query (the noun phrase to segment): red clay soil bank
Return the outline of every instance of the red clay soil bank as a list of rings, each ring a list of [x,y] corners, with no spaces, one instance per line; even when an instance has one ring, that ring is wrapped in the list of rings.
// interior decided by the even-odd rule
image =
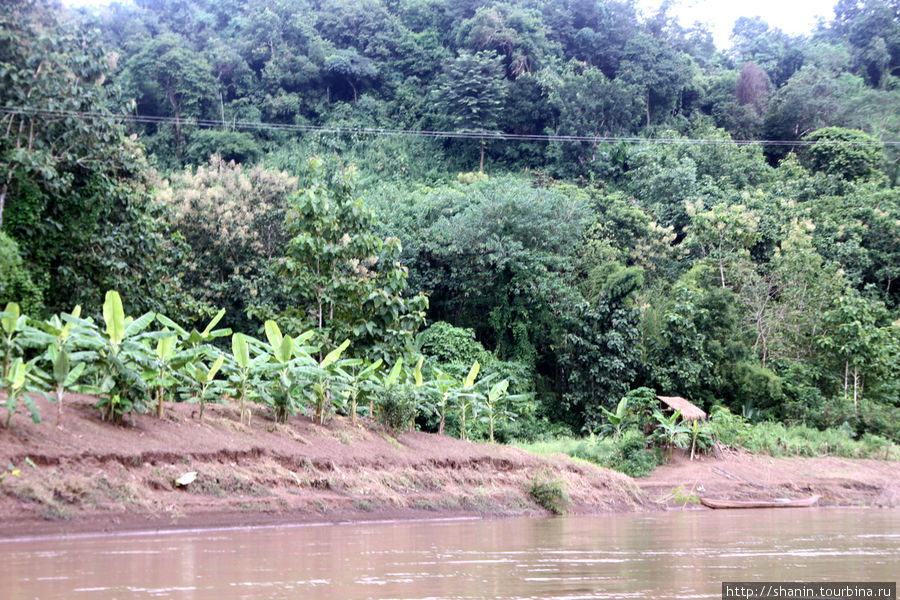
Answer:
[[[12,464],[20,475],[9,474],[0,485],[0,537],[70,533],[275,524],[289,522],[327,522],[396,518],[435,518],[466,515],[501,516],[548,514],[530,499],[528,491],[535,476],[547,471],[564,480],[575,513],[641,510],[649,506],[633,481],[624,475],[561,456],[540,457],[512,447],[462,442],[453,438],[415,432],[392,434],[370,423],[356,427],[341,417],[321,427],[300,416],[281,426],[256,413],[249,427],[240,425],[234,406],[207,405],[204,422],[198,421],[196,405],[169,405],[165,420],[142,414],[120,426],[100,422],[93,398],[77,395],[67,400],[63,429],[55,428],[55,407],[42,399],[37,402],[48,421],[35,426],[24,414],[14,414],[11,430],[0,429],[0,465]],[[175,486],[176,478],[196,470],[197,478],[187,486]]]
[[[817,506],[900,507],[900,463],[893,461],[850,459],[835,457],[811,458],[781,458],[726,450],[720,458],[705,455],[691,462],[685,453],[678,453],[665,465],[656,469],[649,477],[634,480],[651,502],[664,507],[694,506],[691,496],[705,496],[710,498],[739,500],[807,497],[816,494],[821,496]]]
[[[9,473],[0,485],[0,538],[97,532],[265,525],[304,522],[337,522],[379,519],[546,515],[527,493],[535,476],[549,473],[564,480],[575,513],[616,512],[695,507],[696,496],[738,499],[822,495],[820,506],[900,506],[900,462],[832,458],[783,459],[737,452],[691,461],[679,453],[649,477],[636,479],[563,456],[537,456],[509,446],[462,442],[449,437],[413,432],[394,435],[368,422],[356,428],[340,417],[321,427],[300,416],[281,426],[257,413],[249,426],[240,426],[234,406],[208,405],[204,422],[198,421],[196,405],[170,405],[165,420],[142,414],[120,426],[100,422],[93,398],[77,395],[67,401],[63,430],[54,427],[55,406],[38,399],[42,413],[51,419],[36,426],[23,414],[14,414],[11,430],[0,429],[0,470],[11,464],[20,474]],[[175,479],[195,470],[197,479],[185,486],[175,486]]]

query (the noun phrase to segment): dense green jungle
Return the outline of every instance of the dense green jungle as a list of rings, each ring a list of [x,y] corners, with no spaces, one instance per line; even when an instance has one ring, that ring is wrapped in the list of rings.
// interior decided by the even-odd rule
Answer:
[[[900,443],[900,5],[896,0],[837,0],[832,17],[807,35],[791,36],[755,17],[736,21],[728,50],[716,48],[707,29],[681,26],[664,7],[644,15],[628,0],[145,0],[74,12],[48,0],[6,0],[0,10],[0,280],[2,382],[8,400],[27,390],[70,388],[100,395],[105,416],[152,409],[150,400],[213,399],[223,394],[271,405],[278,419],[299,412],[342,412],[350,399],[364,414],[368,389],[400,425],[503,441],[598,433],[621,435],[624,421],[647,430],[655,394],[684,397],[723,419],[840,431],[849,438]]]

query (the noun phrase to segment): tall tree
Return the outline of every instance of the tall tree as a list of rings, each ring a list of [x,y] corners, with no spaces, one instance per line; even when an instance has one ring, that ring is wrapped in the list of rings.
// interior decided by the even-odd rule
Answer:
[[[455,130],[462,133],[484,134],[496,129],[507,91],[508,83],[504,76],[504,69],[500,58],[494,51],[481,51],[474,54],[464,51],[447,64],[435,91],[435,101],[437,110]],[[481,135],[479,173],[484,171],[484,139]]]
[[[146,165],[141,148],[128,136],[109,105],[116,105],[114,89],[103,85],[110,62],[99,40],[99,32],[76,21],[63,22],[53,6],[42,0],[13,0],[5,4],[0,22],[0,86],[4,91],[0,116],[0,214],[3,230],[17,241],[25,266],[35,275],[48,311],[70,309],[72,304],[98,305],[104,291],[117,288],[141,309],[170,307],[180,302],[176,273],[166,271],[164,261],[171,247],[158,207],[150,199],[144,177]]]
[[[378,354],[387,359],[411,347],[413,336],[423,322],[428,302],[423,294],[408,296],[406,292],[407,271],[399,262],[401,247],[398,238],[381,239],[373,233],[373,216],[360,199],[354,196],[352,171],[329,173],[322,158],[312,157],[303,176],[305,186],[289,200],[285,226],[288,240],[284,256],[273,261],[273,268],[286,284],[288,305],[281,315],[293,320],[298,329],[311,326],[317,333],[317,341],[328,349],[336,347],[345,339],[351,339],[356,352]]]
[[[192,50],[189,41],[175,34],[166,33],[152,39],[137,53],[129,58],[124,65],[122,80],[127,90],[137,98],[137,106],[140,113],[145,115],[174,117],[174,142],[176,155],[180,159],[184,144],[182,131],[183,121],[186,117],[202,117],[207,109],[219,99],[219,89],[209,64],[202,55]]]

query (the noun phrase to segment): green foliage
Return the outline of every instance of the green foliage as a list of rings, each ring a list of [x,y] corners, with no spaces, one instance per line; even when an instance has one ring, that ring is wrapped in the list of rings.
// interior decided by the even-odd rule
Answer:
[[[626,431],[618,438],[599,439],[592,436],[579,442],[576,446],[565,452],[571,456],[585,460],[604,467],[619,471],[633,477],[641,477],[649,475],[663,461],[660,453],[648,448],[647,439],[640,431],[632,429]]]
[[[656,393],[653,389],[645,387],[638,387],[628,392],[622,399],[627,402],[628,410],[632,420],[639,430],[647,433],[652,426],[653,420],[653,413],[659,404]]]
[[[601,410],[606,418],[607,422],[602,425],[600,429],[600,433],[605,436],[612,436],[617,439],[621,437],[628,425],[629,414],[627,397],[623,397],[619,402],[614,413],[601,406]]]
[[[563,480],[548,471],[544,471],[535,475],[528,491],[530,497],[540,506],[549,512],[556,515],[565,515],[571,503],[565,483]]]
[[[224,363],[226,356],[219,354],[208,364],[198,357],[184,365],[182,372],[185,376],[186,385],[182,388],[183,393],[187,394],[189,402],[198,402],[200,406],[198,419],[203,420],[205,404],[209,399],[218,397],[221,392],[221,381],[215,379]]]
[[[0,230],[0,304],[5,304],[9,302],[16,302],[24,308],[25,312],[34,314],[42,306],[42,296],[39,288],[34,282],[19,253],[18,244],[4,232]]]
[[[380,423],[394,431],[405,431],[409,428],[417,413],[417,406],[416,397],[413,386],[406,384],[387,386],[378,396],[378,419]]]
[[[236,329],[250,330],[260,324],[244,316],[248,308],[259,302],[261,297],[271,296],[278,285],[268,267],[271,259],[283,252],[287,239],[283,225],[288,196],[297,190],[298,179],[283,172],[266,169],[259,165],[248,169],[215,153],[196,168],[174,173],[157,187],[156,199],[170,207],[172,222],[183,235],[189,248],[183,269],[183,283],[194,297],[210,306],[225,309],[228,323]]]
[[[633,413],[622,419],[649,430],[649,390],[688,397],[703,406],[724,405],[758,419],[777,419],[898,439],[900,230],[895,139],[900,131],[896,71],[900,63],[896,9],[883,1],[841,3],[813,37],[789,36],[757,19],[738,20],[729,56],[716,51],[703,28],[687,30],[668,18],[665,8],[644,19],[630,3],[499,2],[481,7],[423,2],[314,3],[299,10],[285,2],[228,7],[205,0],[114,5],[85,24],[42,0],[11,0],[0,19],[0,303],[18,302],[31,318],[3,341],[4,375],[21,358],[32,383],[45,391],[94,387],[117,414],[155,402],[159,412],[174,389],[209,402],[225,391],[241,403],[241,420],[249,417],[247,402],[262,402],[280,421],[305,410],[321,422],[333,413],[351,414],[392,386],[410,386],[421,427],[478,439],[537,438],[547,431],[595,430],[624,397]],[[111,288],[129,299],[128,313],[159,313],[160,332],[117,307],[91,312]],[[458,139],[375,134],[377,130],[457,129]],[[223,320],[235,330],[266,333],[266,342],[239,336],[227,355]],[[426,317],[436,324],[418,339],[425,362],[413,354],[414,336]],[[526,138],[538,132],[578,137],[547,143]],[[285,172],[232,164],[228,160],[279,165]],[[41,320],[79,303],[86,316],[62,315]],[[691,426],[691,446],[703,446],[705,432]],[[151,117],[123,127],[121,113]],[[465,385],[466,374],[477,360],[480,378]],[[757,138],[780,142],[764,146],[731,141]],[[514,139],[484,139],[492,130],[514,134]],[[191,323],[204,316],[215,321],[200,332]],[[333,362],[324,360],[346,340],[351,342]],[[263,324],[276,316],[288,335]],[[143,150],[164,173],[151,173]],[[616,143],[591,136],[632,138]]]
[[[11,421],[20,400],[24,402],[29,410],[34,423],[41,423],[41,416],[29,392],[37,391],[29,382],[32,365],[24,362],[22,358],[15,358],[10,364],[7,372],[0,379],[0,383],[6,394],[4,402],[7,412],[5,427],[9,430]]]
[[[717,441],[728,447],[739,447],[743,442],[751,426],[741,415],[733,414],[728,408],[719,406],[714,408],[711,412],[710,419],[710,430]]]
[[[177,287],[178,273],[164,271],[173,246],[156,206],[150,201],[144,183],[145,162],[140,146],[126,135],[117,114],[132,107],[116,98],[115,87],[103,84],[111,66],[96,29],[63,18],[43,0],[14,0],[3,13],[0,40],[0,79],[6,108],[0,118],[0,227],[16,242],[34,288],[21,279],[22,269],[12,269],[30,302],[36,302],[39,291],[49,313],[77,303],[95,306],[106,289],[121,289],[143,309],[180,306],[185,299]]]
[[[468,365],[477,360],[483,363],[488,361],[489,357],[482,344],[476,341],[474,329],[456,327],[444,321],[437,321],[416,335],[416,344],[418,349],[441,363],[459,363]]]
[[[351,173],[327,173],[322,159],[314,158],[308,162],[306,173],[307,186],[292,197],[287,215],[286,232],[290,240],[286,248],[286,255],[273,263],[273,269],[283,281],[291,301],[282,318],[291,319],[303,328],[312,327],[316,333],[316,343],[330,349],[336,346],[336,340],[350,339],[357,350],[386,357],[410,347],[414,334],[424,319],[427,298],[423,295],[405,296],[407,271],[398,261],[402,248],[397,238],[380,239],[372,231],[372,215],[353,194]]]
[[[881,437],[870,435],[862,441],[855,441],[852,429],[848,424],[822,431],[804,426],[786,426],[780,423],[764,422],[753,426],[748,432],[742,445],[751,451],[778,456],[838,456],[850,458],[881,458],[896,461],[900,456],[900,448]]]
[[[140,50],[126,59],[122,72],[122,84],[137,100],[137,105],[155,116],[171,116],[175,118],[174,131],[174,144],[176,155],[181,156],[184,146],[181,120],[187,117],[202,117],[211,100],[217,95],[217,83],[204,56],[193,50],[190,43],[179,34],[166,32],[147,41]]]
[[[687,448],[691,446],[690,429],[681,418],[681,412],[682,411],[678,410],[668,416],[656,410],[653,415],[657,423],[653,433],[652,439],[656,441],[669,450],[670,457],[674,448]]]
[[[220,156],[223,161],[249,165],[256,164],[262,156],[262,150],[258,142],[248,133],[241,131],[210,129],[203,129],[192,133],[184,155],[185,163],[201,166],[208,162],[210,157],[216,155]],[[248,202],[248,208],[254,208]]]
[[[837,176],[845,180],[868,179],[880,174],[880,168],[882,160],[882,146],[878,139],[861,131],[835,127],[827,127],[814,131],[806,136],[803,140],[815,142],[806,152],[806,159],[811,170]]]
[[[462,50],[456,58],[446,63],[441,77],[435,88],[434,95],[434,105],[437,111],[455,131],[471,133],[482,133],[496,130],[508,87],[500,57],[494,51],[483,50],[473,54]],[[484,141],[481,137],[480,173],[484,171]]]

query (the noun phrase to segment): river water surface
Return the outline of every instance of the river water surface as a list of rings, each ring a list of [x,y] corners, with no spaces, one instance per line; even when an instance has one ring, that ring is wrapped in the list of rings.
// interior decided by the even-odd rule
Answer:
[[[900,571],[900,510],[857,509],[773,509],[736,511],[697,511],[535,519],[462,520],[307,526],[12,541],[0,543],[0,599],[130,600],[152,598],[211,600],[252,599],[578,599],[619,598],[677,599],[721,597],[721,581],[896,581]]]

